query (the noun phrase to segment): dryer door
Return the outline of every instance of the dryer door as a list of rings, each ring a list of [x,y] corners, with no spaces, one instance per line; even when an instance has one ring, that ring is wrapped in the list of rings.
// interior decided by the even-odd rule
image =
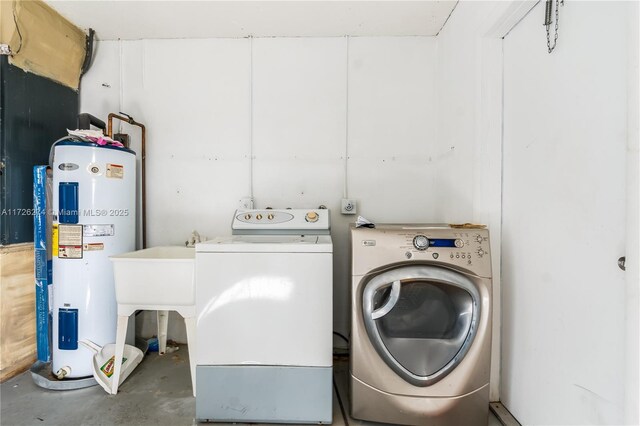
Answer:
[[[364,322],[370,340],[383,360],[404,380],[416,386],[428,386],[442,379],[454,369],[465,356],[475,337],[480,316],[480,295],[474,283],[464,275],[451,270],[435,266],[402,266],[374,276],[365,285],[362,297]]]

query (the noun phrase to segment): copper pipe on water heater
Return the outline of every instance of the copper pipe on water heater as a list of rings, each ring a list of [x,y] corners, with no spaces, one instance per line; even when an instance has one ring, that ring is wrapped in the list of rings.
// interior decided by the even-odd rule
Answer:
[[[137,126],[141,128],[141,177],[142,219],[142,248],[146,248],[146,195],[145,172],[145,146],[146,130],[144,125],[135,121],[132,117],[126,114],[120,115],[111,112],[108,116],[108,122],[107,133],[110,138],[113,138],[112,122],[114,118],[125,122],[131,125]]]

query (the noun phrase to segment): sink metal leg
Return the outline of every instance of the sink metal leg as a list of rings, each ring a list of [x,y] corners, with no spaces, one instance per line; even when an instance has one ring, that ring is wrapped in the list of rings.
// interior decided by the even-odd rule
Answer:
[[[164,355],[166,351],[167,332],[168,326],[168,315],[169,311],[165,310],[157,310],[158,335],[159,354]]]
[[[196,397],[196,374],[195,370],[196,366],[196,319],[195,317],[186,317],[184,318],[186,329],[190,366],[192,385],[193,396]]]
[[[122,369],[122,362],[124,351],[127,329],[129,320],[129,316],[118,316],[116,340],[114,364],[114,371],[112,377],[111,394],[117,394],[120,376]]]

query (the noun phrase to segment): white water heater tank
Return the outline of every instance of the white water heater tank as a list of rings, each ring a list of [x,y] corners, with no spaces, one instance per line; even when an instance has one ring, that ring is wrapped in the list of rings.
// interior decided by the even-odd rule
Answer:
[[[69,140],[63,140],[54,145],[53,176],[53,283],[52,372],[60,377],[73,378],[91,376],[93,372],[92,361],[93,352],[78,342],[85,339],[102,346],[116,341],[117,309],[112,266],[108,256],[134,251],[136,238],[136,157],[134,152],[126,148]]]

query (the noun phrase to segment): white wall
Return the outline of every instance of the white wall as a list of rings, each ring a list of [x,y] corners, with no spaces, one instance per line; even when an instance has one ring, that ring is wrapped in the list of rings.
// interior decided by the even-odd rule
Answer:
[[[316,207],[322,203],[332,210],[332,234],[334,241],[334,328],[345,335],[350,331],[348,225],[356,217],[339,215],[340,200],[345,194],[358,200],[358,213],[376,222],[424,222],[469,221],[470,206],[468,182],[446,172],[454,165],[455,145],[443,147],[435,137],[437,105],[435,86],[436,43],[433,37],[338,37],[330,38],[280,38],[122,41],[100,42],[95,64],[82,81],[81,109],[106,118],[107,111],[124,111],[147,126],[147,189],[148,245],[183,244],[194,228],[207,237],[229,234],[232,215],[242,197],[253,195],[256,207]],[[154,334],[155,316],[146,314],[138,325],[144,335]],[[185,339],[180,321],[171,321],[169,333],[175,340]],[[133,149],[137,149],[137,129],[122,125],[134,138]]]
[[[448,186],[465,187],[440,173],[449,161],[449,148],[444,149],[436,138],[437,116],[437,101],[435,89],[436,49],[433,39],[415,38],[351,38],[349,50],[349,130],[346,192],[358,200],[361,213],[366,217],[378,222],[397,222],[453,221],[461,218],[465,206],[447,199],[442,194]]]

